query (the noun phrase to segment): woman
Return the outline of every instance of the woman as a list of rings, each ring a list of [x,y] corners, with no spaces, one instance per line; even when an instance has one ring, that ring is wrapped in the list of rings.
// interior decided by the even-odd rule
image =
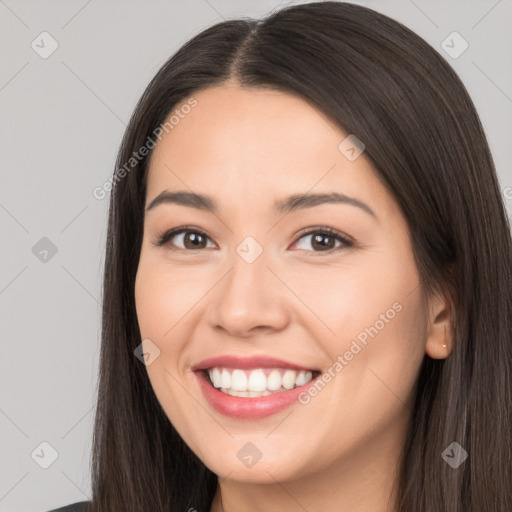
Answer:
[[[140,99],[123,139],[112,181],[104,284],[102,349],[92,465],[93,499],[62,510],[127,511],[375,511],[512,511],[511,377],[512,373],[512,248],[509,226],[489,148],[473,103],[455,72],[425,41],[397,22],[364,7],[335,2],[318,2],[285,8],[261,20],[229,20],[206,29],[182,47],[159,71]]]

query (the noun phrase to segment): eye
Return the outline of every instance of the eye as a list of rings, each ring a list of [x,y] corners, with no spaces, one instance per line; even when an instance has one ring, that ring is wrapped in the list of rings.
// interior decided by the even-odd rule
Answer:
[[[312,228],[305,232],[303,231],[297,242],[293,243],[296,245],[303,239],[309,239],[306,243],[312,247],[321,250],[315,250],[312,252],[319,252],[330,253],[340,249],[354,246],[354,242],[336,230],[325,225],[324,227],[318,227]],[[336,241],[340,242],[339,246],[335,246]]]
[[[184,247],[178,247],[177,250],[195,250],[205,248],[205,243],[209,238],[204,232],[192,226],[186,226],[184,227],[176,228],[159,235],[158,240],[155,245],[159,247],[161,246],[168,245],[171,240],[175,237],[180,243],[184,244]],[[170,244],[175,246],[175,243]],[[170,249],[174,251],[174,248]]]
[[[171,245],[170,250],[184,250],[193,251],[206,248],[209,237],[201,230],[192,226],[185,226],[170,230],[158,235],[155,245],[159,247],[167,245]],[[312,252],[319,252],[330,253],[340,249],[355,246],[354,242],[346,236],[334,229],[327,226],[318,226],[299,233],[299,237],[293,245],[299,244],[301,240],[309,237],[309,242],[314,249]],[[174,239],[177,239],[178,247],[175,242],[170,242]],[[339,243],[338,247],[335,245],[337,240]],[[216,247],[213,243],[209,247]],[[182,243],[182,247],[178,246]]]

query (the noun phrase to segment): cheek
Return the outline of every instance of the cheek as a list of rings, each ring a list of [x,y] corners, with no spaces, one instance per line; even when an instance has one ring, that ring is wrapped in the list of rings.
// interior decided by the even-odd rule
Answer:
[[[385,262],[375,261],[361,262],[354,258],[351,262],[347,260],[337,267],[324,267],[311,265],[307,268],[283,269],[280,274],[283,281],[290,284],[297,299],[293,301],[297,312],[300,312],[300,321],[306,325],[308,330],[315,334],[315,338],[325,346],[332,357],[347,349],[351,339],[358,337],[363,341],[370,336],[365,330],[376,324],[378,332],[389,330],[389,326],[401,322],[400,317],[406,316],[400,312],[414,297],[412,293],[415,277],[414,273],[401,272],[397,266],[394,270]]]
[[[336,300],[341,301],[336,322],[334,315],[331,320],[337,335],[325,336],[319,341],[333,362],[324,369],[325,391],[320,387],[318,394],[302,397],[306,407],[302,422],[318,429],[315,418],[324,417],[322,438],[332,440],[331,447],[334,457],[340,456],[347,448],[371,443],[392,425],[403,425],[408,409],[413,407],[411,402],[419,369],[424,356],[423,333],[418,319],[423,310],[419,294],[410,292],[410,288],[404,287],[405,293],[399,294],[389,290],[385,293],[380,289],[374,290],[373,297],[360,301],[351,301],[339,294]],[[349,298],[356,298],[359,292],[353,290]],[[344,439],[339,438],[339,432],[344,432]]]
[[[330,352],[333,359],[339,363],[334,369],[341,378],[336,378],[337,398],[348,408],[357,406],[359,420],[378,428],[404,413],[404,406],[412,407],[411,402],[419,369],[424,356],[424,333],[420,319],[423,312],[419,290],[412,292],[410,287],[404,286],[388,289],[374,289],[373,296],[348,306],[337,326],[338,332],[336,347],[331,343]]]
[[[168,272],[154,261],[141,255],[135,283],[135,300],[138,321],[142,340],[150,340],[160,350],[159,354],[146,368],[151,385],[158,400],[168,417],[179,431],[186,431],[187,418],[194,414],[194,401],[190,399],[190,395],[179,382],[183,380],[181,364],[187,341],[186,330],[191,328],[187,323],[187,312],[195,301],[188,300],[186,289],[175,277],[170,277]]]
[[[178,320],[180,315],[179,294],[177,290],[173,293],[172,283],[169,282],[169,276],[157,265],[142,256],[140,261],[135,284],[135,300],[138,323],[144,351],[156,354],[153,358],[151,364],[146,365],[146,370],[157,399],[166,411],[178,411],[176,397],[179,392],[175,384],[179,373],[180,355],[183,351],[182,343],[185,337],[179,334],[183,326]]]
[[[135,301],[138,320],[142,338],[155,338],[157,344],[165,342],[166,350],[178,348],[175,343],[169,343],[170,339],[178,340],[176,333],[183,329],[188,323],[189,319],[187,314],[198,300],[201,291],[194,284],[193,273],[185,273],[175,269],[171,270],[155,258],[147,257],[142,254],[135,282]]]
[[[172,296],[166,292],[163,283],[165,280],[165,274],[161,274],[156,267],[150,265],[141,260],[138,270],[135,285],[135,299],[137,315],[142,338],[158,338],[171,327],[170,322],[170,315],[173,310],[171,302]],[[169,315],[164,314],[168,311]]]
[[[303,325],[315,338],[332,363],[326,370],[331,374],[337,392],[332,395],[333,399],[355,403],[363,410],[371,411],[383,403],[406,401],[410,395],[424,355],[424,328],[420,320],[424,312],[420,293],[419,278],[411,252],[404,246],[403,252],[381,251],[344,259],[343,268],[311,267],[308,272],[288,274],[288,280],[295,283],[294,291],[308,310],[301,316]]]

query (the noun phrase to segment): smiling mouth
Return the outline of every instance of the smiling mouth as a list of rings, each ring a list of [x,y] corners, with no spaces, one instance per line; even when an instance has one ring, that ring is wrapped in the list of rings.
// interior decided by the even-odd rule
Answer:
[[[221,367],[213,367],[201,371],[210,385],[222,393],[232,396],[239,397],[255,398],[285,392],[306,385],[321,373],[317,370],[296,370],[284,368],[266,368],[244,369]]]

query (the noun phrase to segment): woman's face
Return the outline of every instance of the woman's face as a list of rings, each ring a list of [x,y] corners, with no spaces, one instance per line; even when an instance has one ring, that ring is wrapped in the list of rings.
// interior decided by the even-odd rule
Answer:
[[[187,444],[213,472],[231,479],[263,483],[291,480],[345,464],[390,457],[403,442],[416,379],[428,342],[420,285],[406,222],[392,197],[378,179],[361,148],[311,104],[287,93],[223,86],[195,93],[196,106],[176,110],[181,112],[154,149],[148,174],[146,208],[163,192],[208,195],[215,203],[216,211],[163,200],[145,212],[143,241],[135,288],[136,307],[144,350],[150,354],[146,367],[153,389],[167,416]],[[341,202],[304,201],[306,194],[337,194],[353,199]],[[207,382],[205,372],[195,370],[198,366],[217,367],[215,378],[224,391]],[[231,396],[227,386],[241,390],[249,382],[254,396]],[[159,236],[173,228],[189,227],[158,246]],[[311,370],[315,380],[304,383],[311,375],[284,368],[285,364]],[[299,197],[290,208],[277,208],[291,196]],[[205,361],[223,356],[237,356],[244,360]],[[275,361],[249,360],[260,355]],[[322,227],[336,231],[326,234]]]

